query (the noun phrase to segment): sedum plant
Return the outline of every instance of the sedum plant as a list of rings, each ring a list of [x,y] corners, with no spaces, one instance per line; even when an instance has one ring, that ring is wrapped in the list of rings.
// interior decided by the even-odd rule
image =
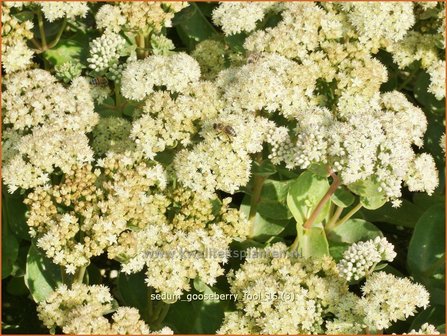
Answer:
[[[132,334],[435,334],[445,332],[445,240],[444,213],[445,119],[445,3],[439,2],[55,2],[2,2],[2,220],[3,333]]]

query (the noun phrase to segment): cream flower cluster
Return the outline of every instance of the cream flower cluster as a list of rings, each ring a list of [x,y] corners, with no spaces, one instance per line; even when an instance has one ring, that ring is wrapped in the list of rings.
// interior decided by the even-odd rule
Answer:
[[[428,91],[435,95],[438,100],[440,100],[445,97],[446,87],[445,83],[446,65],[445,61],[440,60],[430,66],[427,70],[430,76],[430,83]]]
[[[263,19],[266,12],[275,4],[271,2],[253,2],[246,1],[242,2],[222,2],[219,7],[212,12],[213,22],[217,25],[221,26],[223,31],[226,35],[230,35],[239,33],[252,31],[256,28],[256,24]]]
[[[375,239],[362,242],[355,243],[348,248],[344,253],[342,258],[337,265],[341,275],[343,277],[348,281],[354,280],[356,281],[366,276],[371,272],[374,271],[374,267],[381,261],[387,261],[391,262],[395,257],[394,246],[387,241],[386,238],[376,237]]]
[[[37,69],[16,73],[5,79],[6,90],[2,94],[2,103],[4,110],[4,123],[8,129],[21,135],[20,141],[13,144],[7,150],[14,151],[15,155],[6,155],[12,158],[4,165],[3,178],[11,193],[18,188],[27,189],[42,185],[49,181],[49,175],[58,167],[65,173],[69,173],[74,165],[91,162],[93,158],[93,153],[88,143],[88,139],[85,133],[90,131],[97,122],[98,116],[94,111],[93,101],[89,91],[90,87],[86,79],[80,77],[74,80],[69,88],[62,86],[49,72]]]
[[[225,68],[225,60],[227,52],[225,44],[223,42],[215,40],[205,40],[197,44],[194,51],[192,52],[192,56],[196,59],[200,66],[202,78],[206,79],[211,80],[215,79],[219,72]]]
[[[420,328],[419,330],[412,329],[409,333],[405,333],[402,335],[436,335],[440,334],[433,325],[432,325],[428,323],[424,323]]]
[[[166,198],[158,192],[166,186],[166,178],[161,165],[148,165],[137,156],[109,152],[107,156],[98,163],[101,169],[86,165],[79,167],[73,167],[72,173],[66,175],[64,181],[56,185],[39,187],[29,194],[25,202],[30,208],[27,224],[30,228],[31,235],[37,239],[37,246],[43,249],[48,257],[52,259],[54,263],[64,266],[67,273],[74,273],[77,268],[88,265],[90,258],[101,254],[109,247],[116,243],[120,234],[132,226],[143,227],[164,217],[163,213],[166,208]],[[73,209],[62,213],[57,212],[62,207]]]
[[[136,335],[144,335],[150,333],[150,328],[141,318],[137,309],[130,307],[120,307],[116,308],[113,298],[108,288],[102,285],[95,285],[89,286],[82,284],[74,284],[70,289],[65,285],[61,285],[44,301],[39,304],[37,309],[40,319],[44,322],[45,326],[54,332],[56,327],[60,327],[65,334],[84,334],[121,335],[131,334]],[[156,332],[154,334],[174,334],[168,327]],[[111,321],[104,316],[112,312]]]
[[[402,40],[409,29],[414,25],[415,21],[412,2],[370,2],[366,3],[342,3],[343,10],[347,12],[347,16],[349,21],[355,28],[359,35],[359,41],[367,46],[376,51],[379,47],[383,47],[395,42]]]
[[[126,42],[124,38],[117,34],[109,32],[107,32],[95,39],[90,43],[90,56],[87,60],[91,69],[96,72],[101,72],[109,69],[113,64],[117,63],[119,57],[124,47]]]
[[[331,257],[324,257],[320,259],[304,259],[292,254],[283,243],[278,243],[263,249],[251,248],[247,253],[247,259],[237,271],[231,271],[228,276],[232,293],[237,296],[236,311],[226,313],[223,323],[217,333],[224,334],[354,334],[381,330],[390,326],[391,322],[405,319],[413,315],[418,307],[427,307],[429,294],[421,285],[412,282],[406,278],[398,278],[393,275],[382,272],[374,273],[368,278],[362,288],[362,297],[350,292],[344,278],[339,275],[337,267]],[[381,253],[392,255],[390,248],[382,240],[377,244],[382,244]]]
[[[445,97],[445,61],[441,55],[444,55],[445,45],[445,4],[440,2],[439,3],[433,2],[429,10],[435,13],[435,17],[430,19],[424,18],[421,20],[422,24],[418,25],[412,30],[407,33],[404,38],[388,45],[387,50],[392,53],[394,62],[398,64],[399,68],[403,69],[416,61],[420,61],[422,68],[426,70],[430,76],[430,84],[428,89],[439,101]],[[424,14],[428,6],[423,6],[422,14]]]
[[[133,151],[135,148],[135,143],[129,138],[131,130],[131,123],[125,119],[117,117],[104,117],[99,119],[98,123],[93,130],[92,133],[93,138],[92,147],[97,154],[102,155],[106,154],[109,151],[118,153],[122,153],[126,151]]]
[[[135,120],[132,125],[131,138],[134,139],[137,146],[145,155],[148,159],[153,159],[157,152],[161,152],[168,148],[174,148],[178,144],[185,146],[191,144],[191,137],[198,132],[197,124],[202,121],[212,118],[216,116],[220,107],[217,90],[213,84],[209,82],[196,82],[191,84],[186,88],[182,88],[183,93],[174,98],[167,91],[158,91],[151,93],[145,101],[142,111],[141,117]],[[164,81],[170,81],[170,79],[165,78]]]
[[[249,181],[251,168],[251,159],[250,154],[261,152],[263,142],[267,140],[269,130],[274,127],[274,123],[265,118],[239,114],[224,112],[204,125],[201,133],[203,140],[190,149],[183,149],[176,156],[174,160],[174,166],[178,180],[184,185],[201,194],[205,197],[211,197],[216,189],[230,193],[234,193],[242,186],[246,185]]]
[[[58,19],[65,18],[72,19],[78,16],[85,17],[88,11],[88,7],[87,2],[78,2],[64,1],[50,2],[46,1],[44,2],[37,2],[41,7],[46,19],[50,22],[52,22]]]
[[[389,327],[392,322],[406,319],[410,316],[414,315],[418,307],[426,308],[429,303],[429,294],[423,286],[417,283],[413,283],[407,278],[398,278],[394,275],[383,272],[376,272],[370,276],[362,287],[362,292],[363,296],[359,302],[359,306],[365,313],[365,323],[375,330],[381,330]]]
[[[342,323],[348,323],[342,327],[345,334],[361,333],[363,327],[356,313],[356,297],[349,293],[347,285],[338,275],[335,263],[330,257],[312,260],[305,260],[289,254],[287,246],[281,243],[277,243],[262,250],[253,248],[248,251],[246,260],[239,270],[229,273],[229,280],[231,287],[231,293],[238,295],[237,311],[227,314],[221,327],[217,333],[222,334],[309,334],[326,333],[324,317],[330,314],[334,316],[331,329],[340,328]]]
[[[1,45],[2,59],[2,65],[6,73],[10,73],[28,68],[31,64],[34,53],[26,44],[26,41],[34,37],[32,31],[33,25],[32,21],[28,20],[21,21],[11,14],[11,10],[14,4],[9,2],[4,2],[1,4],[2,8],[2,41]]]
[[[189,5],[185,2],[120,2],[115,5],[107,4],[101,6],[96,15],[96,20],[98,28],[112,31],[116,33],[122,30],[127,31],[146,33],[152,32],[159,33],[165,27],[170,27],[172,19],[175,13]]]
[[[174,214],[173,218],[163,217],[154,220],[144,228],[123,232],[119,238],[117,243],[109,249],[109,258],[114,258],[122,262],[122,270],[127,273],[139,272],[147,265],[146,280],[147,284],[158,291],[175,295],[181,295],[183,291],[190,291],[190,280],[198,277],[207,284],[212,285],[216,282],[216,278],[223,274],[222,264],[227,261],[230,242],[234,239],[244,239],[248,232],[249,226],[247,221],[237,210],[227,207],[231,199],[225,199],[216,213],[213,204],[219,201],[216,197],[211,201],[185,189],[173,191],[173,196],[168,211]]]
[[[371,100],[360,96],[354,99],[349,96],[340,98],[335,115],[325,108],[317,107],[303,112],[298,118],[296,143],[291,147],[291,140],[286,134],[276,137],[271,157],[274,162],[278,161],[280,155],[286,155],[282,159],[291,167],[298,166],[304,169],[313,164],[326,163],[338,171],[344,183],[348,185],[357,181],[372,179],[380,185],[378,192],[383,192],[385,196],[394,201],[397,206],[401,195],[401,186],[404,181],[413,191],[423,191],[431,194],[438,184],[438,174],[432,158],[429,154],[417,156],[412,148],[413,145],[422,146],[427,123],[424,113],[408,101],[403,94],[396,91],[373,96]],[[427,162],[422,171],[421,161]]]
[[[167,91],[174,92],[181,92],[187,89],[189,85],[198,81],[200,77],[200,68],[197,62],[190,56],[185,53],[177,53],[170,56],[163,56],[157,55],[148,57],[148,58],[130,63],[123,72],[122,76],[122,92],[125,97],[132,100],[141,101],[154,91],[156,86],[165,86]]]

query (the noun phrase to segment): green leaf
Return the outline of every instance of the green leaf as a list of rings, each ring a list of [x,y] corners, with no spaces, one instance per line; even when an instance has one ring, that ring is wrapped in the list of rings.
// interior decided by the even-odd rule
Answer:
[[[421,282],[428,287],[435,287],[444,289],[445,253],[445,222],[444,205],[438,204],[428,209],[419,219],[416,224],[409,246],[407,258],[407,262],[409,269],[416,280]]]
[[[217,33],[211,23],[208,21],[199,8],[195,3],[190,3],[190,5],[178,13],[176,15],[173,20],[173,24],[176,28],[179,36],[188,49],[193,50],[197,43],[209,38],[213,35]]]
[[[62,283],[61,268],[46,257],[44,253],[33,244],[30,248],[28,253],[26,270],[25,275],[25,283],[29,290],[33,298],[36,302],[40,302],[44,300]]]
[[[328,240],[339,243],[347,243],[351,244],[360,241],[365,241],[371,239],[373,239],[378,236],[383,236],[380,230],[373,224],[362,219],[349,219],[344,224],[339,225],[327,233]]]
[[[199,292],[204,292],[209,288],[207,284],[202,281],[199,277],[196,277],[193,281],[193,285],[195,289]]]
[[[355,199],[355,197],[346,187],[342,186],[340,186],[331,197],[331,201],[336,205],[340,207],[345,208],[350,206],[354,203]]]
[[[286,220],[292,218],[292,215],[289,210],[287,206],[287,195],[291,181],[285,181],[265,180],[261,193],[261,197],[257,207],[257,210],[260,215],[267,218],[282,220]]]
[[[329,246],[324,229],[320,223],[319,225],[311,227],[310,229],[304,231],[300,244],[299,251],[303,257],[308,258],[310,257],[317,258],[321,257],[325,255],[330,255],[329,250]]]
[[[329,184],[327,179],[316,175],[308,171],[305,171],[296,179],[291,183],[287,196],[287,205],[298,225],[302,225],[310,215],[321,199],[326,193],[329,188]],[[329,209],[329,203],[327,203],[315,221],[317,223],[323,220],[326,216]]]
[[[387,200],[384,193],[379,191],[379,187],[378,183],[374,182],[370,179],[366,179],[352,183],[348,187],[352,192],[360,196],[360,204],[367,209],[374,210],[379,208],[384,205]]]
[[[142,271],[137,273],[128,275],[122,272],[120,272],[118,279],[118,289],[121,296],[126,306],[130,306],[138,309],[142,318],[147,322],[149,322],[150,303],[150,289],[145,282],[145,273]]]
[[[18,240],[14,234],[13,234],[9,228],[8,221],[5,220],[5,206],[6,205],[2,204],[3,213],[2,214],[3,221],[2,230],[2,279],[6,278],[12,273],[14,264],[18,256],[19,248],[19,244]]]
[[[243,46],[246,38],[248,37],[247,33],[243,32],[240,33],[227,36],[225,36],[225,41],[232,51],[236,52],[241,53],[245,50]]]
[[[26,240],[30,240],[29,232],[29,228],[27,224],[26,214],[27,208],[23,202],[24,198],[18,191],[13,194],[9,194],[3,185],[2,192],[2,208],[3,212],[2,217],[5,223],[8,223],[9,228],[18,238]]]
[[[265,160],[260,164],[255,161],[253,162],[252,173],[255,175],[265,176],[267,177],[276,173],[276,167],[269,160]]]
[[[350,244],[344,243],[337,243],[331,242],[329,248],[329,252],[333,259],[337,262],[341,260],[343,256],[343,253],[349,248]]]
[[[28,289],[25,284],[24,279],[24,277],[11,277],[6,287],[7,292],[12,295],[19,296],[27,295],[29,293]]]
[[[46,51],[42,54],[45,59],[50,62],[53,66],[62,64],[71,61],[75,63],[87,64],[86,60],[88,56],[89,44],[89,40],[87,35],[81,32],[78,32],[73,36],[68,39],[61,40],[55,47]]]
[[[203,293],[192,291],[183,296],[182,299],[171,305],[169,312],[165,319],[164,323],[173,329],[174,333],[187,334],[215,334],[222,322],[224,315],[225,308],[228,302],[211,300],[202,301],[193,299],[192,294],[202,294],[211,295],[216,292],[214,289],[207,286]]]
[[[445,326],[445,306],[439,305],[432,305],[427,309],[417,314],[410,327],[408,331],[413,329],[417,330],[425,323],[429,323],[435,326],[439,332],[443,333]]]
[[[289,219],[275,219],[263,217],[258,211],[252,221],[253,228],[252,229],[251,238],[259,241],[264,242],[270,239],[270,238],[279,234],[283,231],[289,222]],[[250,198],[247,194],[244,198],[240,207],[240,211],[248,217],[250,210]],[[281,205],[276,203],[278,209],[282,210]],[[264,207],[267,201],[263,201]],[[260,210],[260,206],[259,204],[257,210]],[[273,201],[271,205],[275,204]],[[261,212],[265,212],[265,208],[264,210]]]
[[[365,209],[361,209],[360,213],[364,219],[373,222],[383,222],[395,225],[400,226],[411,228],[415,226],[418,219],[423,213],[423,209],[411,202],[405,199],[402,199],[402,203],[400,207],[396,208],[389,203],[386,204],[379,209],[373,211]]]
[[[445,109],[445,100],[438,101],[433,94],[428,91],[428,88],[430,84],[430,76],[425,72],[421,71],[417,76],[414,82],[414,96],[418,102],[429,110],[439,114],[444,115]]]

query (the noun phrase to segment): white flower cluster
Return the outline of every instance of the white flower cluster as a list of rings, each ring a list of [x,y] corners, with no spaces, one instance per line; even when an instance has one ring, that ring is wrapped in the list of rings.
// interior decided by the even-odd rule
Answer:
[[[419,330],[412,329],[409,333],[403,333],[403,335],[438,335],[440,334],[433,325],[432,325],[428,323],[424,323],[420,328]]]
[[[370,276],[362,287],[362,292],[363,296],[359,302],[359,307],[365,312],[365,323],[370,326],[374,330],[381,330],[390,327],[391,323],[400,320],[406,319],[410,316],[413,316],[418,306],[425,309],[429,303],[429,294],[423,286],[417,283],[413,283],[407,278],[398,278],[394,275],[383,272],[376,272]]]
[[[255,60],[251,63],[237,68],[230,68],[221,72],[217,78],[216,83],[223,93],[223,98],[226,105],[238,112],[246,111],[253,113],[264,111],[271,112],[280,111],[284,116],[289,117],[294,115],[301,109],[312,103],[313,94],[318,76],[319,68],[314,63],[307,66],[300,65],[286,58],[276,54],[260,54],[255,56]],[[295,76],[300,73],[300,77]]]
[[[216,202],[217,197],[211,201],[183,188],[172,192],[174,196],[170,205],[170,209],[175,211],[174,217],[170,220],[161,213],[159,219],[154,219],[143,229],[124,232],[119,238],[117,243],[109,249],[109,258],[114,258],[122,261],[122,270],[127,273],[137,272],[147,265],[146,280],[147,284],[158,291],[175,295],[181,295],[183,291],[190,291],[190,280],[198,277],[207,284],[212,285],[216,282],[216,278],[223,274],[222,264],[226,263],[228,256],[228,246],[233,239],[244,239],[248,232],[248,221],[236,210],[228,207],[230,199],[224,200],[217,213],[213,212],[212,204]],[[176,211],[173,205],[179,207]]]
[[[313,164],[323,163],[328,164],[339,173],[344,183],[348,184],[373,178],[380,185],[378,192],[383,192],[385,196],[399,204],[398,199],[401,195],[402,182],[406,183],[413,191],[423,191],[431,194],[438,184],[437,170],[434,164],[425,165],[423,173],[415,164],[421,160],[428,163],[433,160],[429,154],[423,154],[418,161],[411,145],[422,146],[427,123],[424,113],[408,101],[403,94],[395,91],[373,96],[371,100],[360,97],[353,99],[344,96],[340,98],[335,114],[337,118],[327,109],[318,107],[304,112],[298,118],[296,142],[292,148],[288,137],[284,135],[282,141],[275,144],[271,157],[276,162],[281,154],[286,156],[282,158],[290,167],[298,166],[304,169]]]
[[[376,237],[375,239],[352,244],[344,253],[342,258],[337,265],[340,272],[341,276],[345,278],[348,282],[352,280],[357,281],[370,274],[378,263],[382,261],[387,261],[391,262],[395,257],[394,246],[387,241],[386,238]]]
[[[240,269],[235,272],[230,272],[228,277],[231,287],[231,293],[238,295],[237,311],[227,314],[221,327],[217,333],[222,334],[326,334],[324,316],[330,314],[334,315],[334,324],[341,322],[350,322],[349,328],[345,328],[345,334],[360,333],[362,329],[361,324],[356,322],[355,307],[355,302],[352,298],[344,281],[337,276],[337,270],[334,262],[329,256],[319,260],[307,260],[290,256],[286,245],[279,242],[262,250],[252,248],[247,253],[248,257]]]
[[[56,327],[60,327],[65,334],[91,334],[114,335],[125,335],[129,334],[138,335],[146,335],[150,333],[149,327],[144,321],[140,319],[140,315],[137,309],[129,307],[120,307],[116,308],[108,288],[102,285],[95,285],[89,286],[82,284],[74,284],[70,289],[65,285],[61,285],[44,301],[39,304],[37,308],[39,316],[47,328],[54,331]],[[174,334],[168,327],[156,332],[154,334]],[[111,313],[114,312],[110,321],[104,315]]]
[[[126,151],[133,151],[135,148],[135,143],[129,138],[131,130],[131,123],[123,118],[113,117],[104,117],[99,119],[98,123],[93,130],[92,133],[93,138],[92,147],[96,154],[103,155],[110,151],[118,153],[123,153]]]
[[[28,20],[21,21],[11,14],[11,9],[15,4],[8,2],[2,2],[2,13],[1,17],[2,21],[2,41],[1,45],[2,59],[2,65],[6,73],[10,73],[28,68],[31,64],[34,53],[26,44],[26,41],[34,37],[32,31],[33,25],[32,21]]]
[[[444,55],[445,45],[445,4],[440,2],[439,3],[433,2],[429,10],[433,13],[434,18],[427,20],[427,16],[422,20],[422,24],[418,25],[406,34],[403,39],[387,45],[387,50],[392,53],[394,62],[398,64],[399,68],[403,69],[416,61],[420,61],[422,68],[426,70],[430,76],[429,92],[433,93],[438,100],[445,98],[445,60],[439,55]],[[425,11],[427,7],[423,6]]]
[[[102,5],[96,15],[96,21],[98,28],[108,30],[117,33],[122,30],[143,33],[153,32],[158,33],[165,27],[170,27],[172,19],[175,13],[188,6],[188,2],[120,2],[115,5],[109,4]]]
[[[343,10],[347,12],[347,16],[349,21],[355,28],[359,35],[359,39],[361,43],[374,50],[388,45],[394,42],[401,41],[409,29],[414,25],[415,21],[412,2],[370,2],[366,3],[342,3]]]
[[[200,66],[202,78],[206,79],[211,80],[215,79],[219,72],[223,70],[225,66],[225,58],[227,53],[225,43],[215,40],[204,40],[197,44],[194,51],[192,52],[192,56],[196,59]]]
[[[266,12],[275,4],[272,2],[254,2],[245,1],[241,2],[222,2],[219,7],[212,12],[213,21],[216,25],[221,26],[223,31],[226,35],[230,35],[245,32],[251,32],[256,28],[256,24],[263,19]]]
[[[69,83],[76,78],[81,76],[83,67],[81,64],[73,61],[68,61],[61,64],[56,65],[55,68],[55,77],[61,80],[65,83]]]
[[[187,89],[189,85],[199,80],[200,76],[200,68],[197,62],[190,56],[185,53],[177,53],[170,56],[163,56],[157,55],[148,57],[144,60],[140,60],[130,63],[123,72],[122,77],[122,93],[126,98],[134,100],[141,101],[154,91],[156,87],[165,86],[167,91],[174,92],[181,92]]]
[[[37,239],[37,246],[43,249],[48,257],[52,259],[54,263],[64,266],[67,273],[74,273],[78,268],[87,266],[91,257],[99,255],[112,245],[116,243],[120,234],[132,226],[139,227],[144,227],[153,222],[159,222],[160,218],[164,218],[167,202],[166,198],[160,192],[166,187],[166,177],[161,165],[149,165],[142,161],[139,156],[109,152],[106,158],[98,161],[100,169],[87,165],[73,168],[73,172],[66,175],[62,183],[51,186],[39,187],[29,194],[25,202],[30,208],[27,224],[30,228],[30,234]],[[57,209],[63,207],[71,207],[61,215]]]
[[[201,134],[205,139],[190,149],[184,149],[177,154],[174,161],[177,177],[182,184],[201,194],[205,197],[211,197],[215,190],[220,190],[230,193],[234,193],[242,186],[246,185],[249,181],[251,168],[251,159],[250,154],[261,152],[263,143],[267,138],[267,134],[273,123],[265,118],[239,114],[223,113],[216,118],[204,124]]]
[[[217,90],[210,82],[196,82],[191,84],[186,88],[182,88],[183,92],[173,99],[168,91],[159,91],[151,93],[146,100],[141,117],[133,122],[131,136],[135,141],[139,149],[142,150],[147,158],[153,159],[157,152],[161,152],[168,148],[172,148],[179,144],[186,146],[191,143],[191,137],[198,132],[197,124],[202,121],[215,117],[218,113],[219,105]],[[165,82],[171,80],[165,77]]]
[[[445,86],[446,78],[446,64],[445,60],[440,60],[437,62],[432,64],[427,70],[430,76],[430,83],[428,91],[434,94],[437,99],[440,100],[445,97],[446,91],[446,84]]]
[[[117,63],[121,53],[124,47],[126,42],[124,38],[117,34],[111,32],[107,32],[95,39],[90,43],[90,56],[87,60],[91,69],[96,72],[100,72],[108,70],[112,65]]]
[[[88,7],[87,2],[57,1],[53,2],[45,1],[43,2],[37,2],[41,7],[46,19],[50,22],[54,21],[61,18],[65,18],[72,19],[76,17],[76,16],[85,17],[88,11]]]
[[[63,87],[49,72],[37,69],[16,73],[5,79],[6,90],[2,94],[2,105],[4,109],[4,123],[7,128],[21,135],[20,140],[8,148],[16,153],[4,165],[3,178],[11,193],[18,188],[29,189],[49,182],[49,175],[58,167],[65,173],[69,173],[74,165],[92,161],[93,153],[88,144],[88,139],[85,133],[90,131],[97,122],[99,116],[94,113],[93,101],[89,92],[89,84],[84,78],[80,77],[74,80],[68,89]]]
[[[305,259],[292,255],[284,244],[278,243],[263,249],[250,248],[247,252],[247,259],[237,271],[229,273],[230,290],[237,298],[237,311],[226,313],[222,326],[217,333],[222,334],[358,334],[378,331],[389,327],[392,322],[404,319],[414,314],[417,308],[427,306],[429,293],[420,285],[413,283],[406,278],[397,278],[393,275],[382,272],[374,273],[366,281],[362,289],[362,297],[350,292],[344,278],[340,276],[333,260],[329,256],[318,259]],[[392,255],[389,246],[383,245],[382,253]]]

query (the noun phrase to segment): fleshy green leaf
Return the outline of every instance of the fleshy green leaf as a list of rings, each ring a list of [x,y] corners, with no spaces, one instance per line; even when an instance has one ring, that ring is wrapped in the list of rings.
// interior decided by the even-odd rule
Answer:
[[[138,309],[142,318],[147,322],[150,314],[150,290],[145,281],[145,275],[143,271],[138,273],[128,275],[122,272],[120,272],[118,279],[118,289],[121,296],[123,300],[125,305],[133,307]]]
[[[368,221],[373,222],[383,222],[395,225],[404,227],[413,228],[419,218],[423,213],[423,209],[411,202],[407,200],[403,199],[400,207],[396,208],[389,203],[386,204],[379,209],[373,210],[361,209],[360,212],[363,218]]]
[[[89,44],[89,39],[87,35],[81,32],[78,32],[73,36],[68,39],[61,40],[55,47],[46,51],[42,54],[44,58],[48,61],[53,65],[59,65],[69,61],[76,63],[86,64],[86,60],[88,56]]]
[[[206,18],[196,4],[190,2],[190,5],[178,13],[173,20],[173,26],[175,26],[180,37],[184,44],[191,50],[195,47],[196,44],[202,41],[211,37],[212,35],[217,33],[212,25]]]
[[[2,278],[6,278],[12,273],[14,264],[18,256],[19,248],[19,243],[16,237],[11,231],[7,220],[5,220],[5,205],[3,202],[2,207],[3,211],[2,216],[3,220],[2,231]]]
[[[360,196],[360,201],[363,207],[367,209],[374,210],[379,208],[385,204],[386,200],[385,194],[379,190],[379,185],[368,178],[367,180],[362,180],[353,183],[347,186],[352,192]]]
[[[339,187],[331,197],[331,201],[338,206],[344,208],[351,206],[354,202],[355,201],[355,197],[346,187],[342,186],[340,187]]]
[[[383,236],[380,230],[373,224],[362,219],[349,219],[344,223],[336,227],[332,230],[328,232],[328,239],[335,242],[340,243],[349,243],[351,244],[360,241],[365,241],[371,239],[373,239],[378,236]]]
[[[316,258],[321,257],[324,255],[330,255],[329,251],[329,247],[328,243],[324,229],[321,225],[314,226],[309,229],[304,231],[300,244],[299,251],[304,258],[312,257]]]
[[[290,185],[287,197],[287,205],[298,225],[302,225],[310,215],[329,188],[329,184],[327,179],[316,175],[308,171],[305,171],[296,179]],[[316,223],[320,222],[324,218],[325,218],[329,209],[329,204],[328,202],[316,219]]]
[[[27,260],[27,265],[25,275],[25,283],[29,290],[33,298],[36,302],[40,302],[44,300],[62,283],[61,268],[45,256],[43,252],[34,245],[32,245],[29,250]]]
[[[408,266],[412,274],[416,280],[421,282],[430,287],[444,288],[445,258],[445,222],[444,205],[437,204],[431,207],[420,217],[416,224],[412,237],[410,241],[407,259]]]

